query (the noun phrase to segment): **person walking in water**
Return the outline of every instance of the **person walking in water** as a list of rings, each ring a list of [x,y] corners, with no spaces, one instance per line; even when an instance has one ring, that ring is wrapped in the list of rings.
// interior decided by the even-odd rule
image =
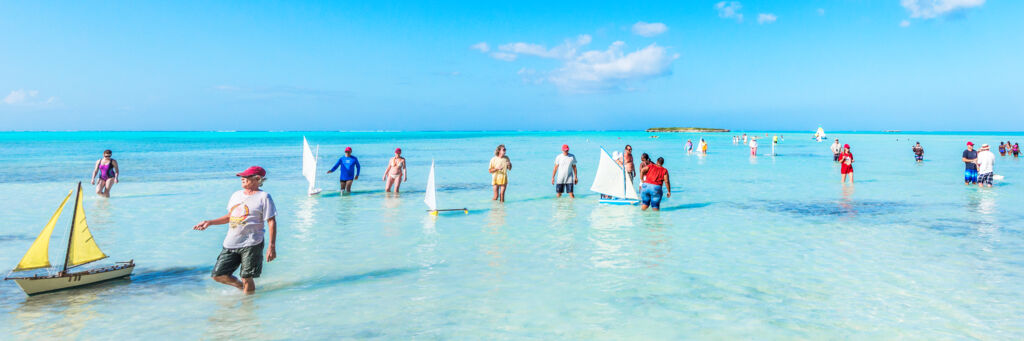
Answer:
[[[849,144],[845,144],[842,149],[839,156],[839,161],[841,165],[841,173],[842,177],[841,182],[845,184],[847,181],[847,176],[849,179],[849,183],[852,185],[854,181],[853,170],[852,163],[853,165],[854,160]]]
[[[689,139],[688,139],[685,145],[685,149],[688,154],[691,154],[693,151],[693,144],[691,140]]]
[[[915,156],[915,160],[919,163],[923,161],[923,152],[924,152],[923,148],[920,144],[920,142],[916,142],[912,149]]]
[[[352,155],[352,147],[345,147],[345,155],[339,159],[336,163],[326,174],[329,174],[340,168],[339,176],[340,186],[340,191],[346,194],[351,193],[351,190],[354,180],[358,180],[359,175],[361,171],[361,167],[357,158]]]
[[[1019,157],[1020,152],[1019,145],[1018,143],[1014,143],[1012,149],[1012,153],[1015,158],[1018,157]]]
[[[632,148],[630,145],[626,145],[622,157],[622,164],[627,174],[631,179],[635,177],[636,172],[636,168],[634,163],[634,159],[632,153]]]
[[[96,162],[91,179],[91,184],[96,185],[96,192],[99,196],[109,198],[110,196],[110,191],[113,185],[119,182],[119,170],[117,161],[112,158],[112,151],[108,149],[103,152],[103,157]]]
[[[1000,154],[1000,156],[1005,156],[1006,154],[1006,146],[1001,140],[1000,143],[998,147],[998,150]]]
[[[218,257],[211,275],[215,281],[238,288],[248,295],[256,290],[254,279],[260,277],[262,271],[263,251],[266,245],[265,259],[269,263],[277,257],[275,244],[277,231],[276,216],[276,207],[270,194],[259,189],[265,180],[266,171],[258,166],[253,166],[235,175],[241,178],[241,189],[232,195],[227,206],[228,214],[212,220],[204,220],[194,226],[194,230],[202,231],[213,225],[229,224],[226,236],[222,244],[223,248]],[[239,269],[240,280],[232,274]],[[265,225],[270,237],[265,239]]]
[[[832,151],[833,155],[833,159],[834,163],[839,161],[839,157],[841,150],[842,149],[840,144],[839,139],[835,139],[834,143],[830,146],[830,150]]]
[[[492,176],[492,184],[494,191],[494,195],[492,200],[498,200],[503,203],[505,199],[506,190],[508,182],[508,171],[510,171],[512,167],[511,161],[506,154],[507,150],[503,144],[500,144],[496,149],[492,158],[489,163],[489,171]]]
[[[978,153],[973,148],[974,144],[968,140],[967,144],[967,148],[962,154],[962,160],[965,164],[964,181],[966,185],[976,184],[978,175],[977,166],[977,157]]]
[[[383,179],[385,182],[385,188],[386,192],[391,192],[392,186],[394,184],[394,192],[398,194],[402,181],[407,182],[406,161],[401,155],[402,151],[401,148],[395,148],[395,155],[389,160],[388,165],[385,171]]]
[[[656,164],[652,163],[648,164],[641,189],[641,209],[645,210],[649,207],[656,211],[660,211],[660,203],[662,198],[663,192],[667,197],[671,197],[671,189],[668,170],[663,167],[664,163],[664,159],[659,157]]]
[[[976,160],[978,171],[978,179],[977,183],[980,188],[985,186],[992,187],[994,172],[994,165],[995,155],[990,150],[990,146],[987,144],[982,144],[977,156]]]
[[[703,138],[700,138],[700,141],[698,145],[699,147],[699,151],[701,155],[705,155],[707,154],[708,146],[706,142]]]
[[[755,137],[752,136],[749,143],[750,151],[750,155],[751,157],[755,157],[757,156],[757,152],[758,144]]]
[[[569,152],[569,145],[562,144],[562,153],[556,155],[551,184],[555,185],[556,196],[560,198],[563,193],[568,193],[571,198],[574,198],[573,188],[578,182],[576,163],[575,156]],[[630,148],[627,144],[627,152]]]

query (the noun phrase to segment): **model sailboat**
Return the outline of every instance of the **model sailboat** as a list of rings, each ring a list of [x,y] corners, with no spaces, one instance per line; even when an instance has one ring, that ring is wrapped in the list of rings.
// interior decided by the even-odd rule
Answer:
[[[625,169],[620,165],[601,147],[600,155],[600,159],[596,175],[591,190],[609,197],[600,199],[599,203],[632,205],[639,203],[639,198],[633,186],[632,178],[628,177]]]
[[[318,145],[316,153],[312,152],[305,137],[303,137],[303,156],[302,173],[309,183],[308,190],[308,195],[312,196],[320,193],[322,189],[316,188],[317,165],[318,157]]]
[[[822,127],[819,127],[814,135],[814,139],[819,142],[827,138],[827,137]]]
[[[38,274],[28,277],[12,276],[13,273],[37,269],[50,268],[48,249],[52,233],[65,205],[72,193],[68,194],[17,266],[5,279],[14,281],[29,295],[76,287],[113,279],[130,277],[135,265],[132,260],[125,262],[119,262],[115,265],[76,272],[69,271],[73,268],[107,258],[97,245],[87,225],[82,199],[81,183],[79,183],[63,267],[57,273]]]
[[[439,212],[450,211],[462,211],[466,214],[468,214],[468,209],[464,208],[454,209],[438,209],[436,192],[435,181],[435,171],[434,162],[432,162],[428,177],[424,202],[429,207],[428,211],[432,216],[437,216]]]

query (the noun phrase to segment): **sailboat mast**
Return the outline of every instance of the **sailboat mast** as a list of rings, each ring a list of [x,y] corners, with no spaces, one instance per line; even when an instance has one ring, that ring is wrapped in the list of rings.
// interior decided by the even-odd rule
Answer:
[[[78,194],[76,194],[76,198],[71,225],[69,229],[67,247],[65,254],[65,260],[61,274],[64,274],[67,270],[69,261],[71,245],[72,245],[72,239],[74,231],[74,227],[78,210],[79,200],[81,197],[81,182],[78,182]]]

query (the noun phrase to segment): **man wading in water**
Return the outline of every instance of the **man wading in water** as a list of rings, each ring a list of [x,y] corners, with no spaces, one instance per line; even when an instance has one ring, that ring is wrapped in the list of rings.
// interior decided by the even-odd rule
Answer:
[[[260,277],[262,269],[262,255],[264,247],[264,222],[269,229],[269,240],[267,244],[266,261],[270,262],[276,258],[276,207],[270,195],[260,189],[265,179],[266,171],[258,166],[253,166],[236,175],[241,178],[242,189],[232,195],[227,206],[228,214],[212,220],[205,220],[195,225],[192,229],[202,231],[213,225],[230,224],[222,248],[211,275],[215,281],[238,288],[247,294],[255,292],[254,278]],[[233,276],[234,271],[240,268],[240,280]]]

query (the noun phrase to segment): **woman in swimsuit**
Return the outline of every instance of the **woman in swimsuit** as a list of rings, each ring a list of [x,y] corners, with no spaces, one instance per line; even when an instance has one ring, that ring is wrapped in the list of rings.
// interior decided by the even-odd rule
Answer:
[[[91,179],[91,184],[96,185],[96,192],[99,196],[109,198],[111,189],[114,184],[118,183],[119,171],[117,160],[112,159],[112,150],[105,150],[101,159],[96,162]]]
[[[395,152],[395,156],[391,158],[385,171],[383,179],[385,182],[386,188],[386,192],[391,192],[392,185],[394,185],[394,192],[398,193],[401,182],[406,181],[407,183],[406,165],[405,160],[401,155],[401,148],[396,148]]]
[[[494,189],[494,195],[492,200],[499,200],[503,203],[505,200],[505,196],[508,180],[507,172],[512,168],[510,160],[506,154],[507,150],[503,144],[497,147],[495,151],[495,156],[490,160],[489,167],[489,172],[492,176],[492,185]]]
[[[845,183],[847,179],[847,176],[849,176],[849,183],[853,185],[853,169],[852,164],[854,161],[850,148],[849,144],[845,144],[840,154],[839,161],[841,165],[841,172],[842,178],[841,183]]]

